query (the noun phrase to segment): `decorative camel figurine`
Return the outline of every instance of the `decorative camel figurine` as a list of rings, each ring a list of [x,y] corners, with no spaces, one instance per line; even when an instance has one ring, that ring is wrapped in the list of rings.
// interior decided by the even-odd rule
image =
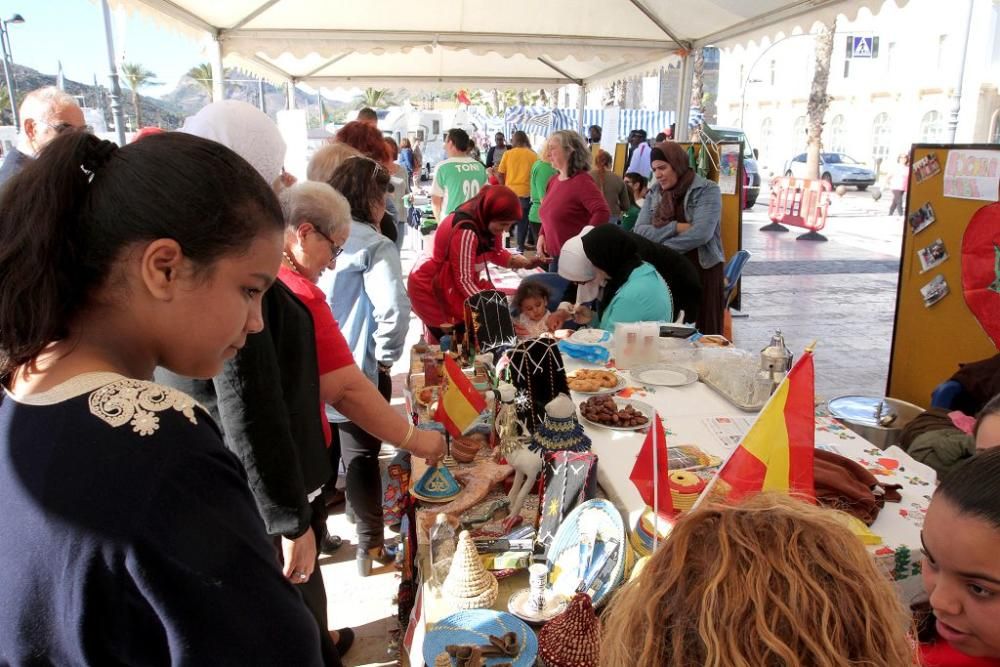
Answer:
[[[499,390],[501,404],[497,413],[497,428],[500,444],[496,451],[496,456],[506,458],[508,464],[514,468],[515,476],[508,498],[510,502],[510,516],[517,516],[542,469],[543,461],[542,457],[527,447],[530,437],[530,432],[523,420],[518,419],[514,405],[515,389],[510,383],[500,383]]]

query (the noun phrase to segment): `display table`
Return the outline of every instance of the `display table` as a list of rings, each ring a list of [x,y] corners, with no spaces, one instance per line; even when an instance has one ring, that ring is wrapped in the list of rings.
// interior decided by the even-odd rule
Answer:
[[[882,451],[835,420],[821,414],[816,417],[816,446],[858,461],[884,483],[901,485],[902,503],[887,503],[870,530],[883,539],[881,544],[868,547],[889,578],[895,580],[901,598],[908,602],[919,588],[920,532],[936,479],[934,471],[895,447]],[[620,371],[629,381],[629,398],[647,403],[658,411],[664,423],[668,446],[695,445],[705,452],[725,460],[751,425],[756,415],[741,411],[700,381],[681,387],[647,387],[635,381],[627,371]],[[598,455],[598,482],[606,497],[622,512],[627,528],[633,527],[646,506],[629,478],[646,432],[624,432],[586,425],[586,432],[592,440],[592,451]],[[422,637],[428,627],[453,611],[427,581],[421,587],[421,598],[412,615],[406,643],[411,665],[422,665]],[[506,611],[508,599],[513,592],[527,586],[527,574],[523,571],[500,581],[500,591],[493,609]],[[564,358],[567,372],[595,366]],[[573,392],[572,398],[577,407],[586,397]],[[415,461],[414,479],[419,477],[423,466]],[[420,554],[421,565],[426,565],[425,546]]]
[[[514,295],[524,277],[533,273],[544,273],[544,269],[522,269],[518,270],[490,265],[489,270],[490,279],[496,290],[510,296]]]

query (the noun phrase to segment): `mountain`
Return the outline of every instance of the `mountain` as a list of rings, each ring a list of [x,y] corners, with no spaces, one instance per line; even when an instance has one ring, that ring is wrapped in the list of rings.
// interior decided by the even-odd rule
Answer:
[[[263,87],[266,113],[272,118],[276,118],[277,111],[286,109],[286,86],[275,86],[265,81],[260,84],[253,76],[237,70],[226,70],[225,98],[245,101],[255,106],[259,106],[260,92]],[[160,98],[166,104],[181,111],[185,116],[195,113],[210,102],[210,96],[205,88],[198,82],[184,75],[180,80],[176,88]],[[309,95],[296,88],[295,95],[296,109],[306,109],[310,127],[319,127],[319,102],[317,94]],[[342,102],[324,99],[324,109],[328,117],[332,116],[343,122],[346,111],[355,106]]]
[[[210,102],[210,96],[203,86],[185,75],[173,91],[158,98],[140,92],[140,103],[143,125],[161,127],[168,130],[179,128],[186,117],[192,115]],[[83,106],[103,109],[107,126],[112,125],[107,77],[103,77],[96,86],[65,79],[65,90],[70,94],[82,99]],[[226,74],[226,99],[242,100],[257,106],[259,98],[259,83],[242,72],[230,69]],[[56,84],[56,76],[41,73],[31,68],[14,65],[15,86],[18,92],[18,105],[26,93],[41,87]],[[308,95],[296,88],[296,109],[306,109],[310,127],[320,127],[319,101],[317,95]],[[285,87],[280,87],[263,82],[267,114],[275,119],[276,112],[286,107]],[[134,110],[131,91],[120,81],[122,110],[129,130],[133,129]],[[324,106],[327,116],[343,122],[347,110],[355,105],[324,99]],[[12,125],[12,119],[5,88],[0,77],[0,125]]]
[[[173,129],[180,126],[184,118],[183,112],[169,102],[146,96],[140,93],[140,106],[144,125],[157,125],[167,129]],[[65,79],[65,90],[70,94],[82,99],[84,107],[103,108],[106,121],[111,126],[110,97],[108,89],[105,85],[94,86]],[[26,93],[38,88],[56,84],[56,76],[41,73],[31,68],[14,64],[13,70],[19,103]],[[134,117],[134,108],[132,104],[131,91],[122,84],[122,110],[128,120]],[[3,107],[0,111],[0,124],[11,125],[12,119],[5,87],[2,87]],[[106,78],[100,84],[108,82]]]

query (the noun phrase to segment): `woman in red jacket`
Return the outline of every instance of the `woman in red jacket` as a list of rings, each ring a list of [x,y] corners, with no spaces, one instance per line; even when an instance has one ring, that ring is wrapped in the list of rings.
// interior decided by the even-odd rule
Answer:
[[[423,322],[433,340],[440,339],[445,326],[460,328],[463,321],[463,306],[466,299],[476,293],[493,288],[486,266],[487,262],[510,268],[529,268],[535,266],[536,262],[520,255],[513,255],[502,247],[501,237],[521,218],[521,207],[517,196],[509,187],[487,185],[473,198],[463,204],[444,220],[436,232],[431,253],[408,276],[408,291],[413,311]]]

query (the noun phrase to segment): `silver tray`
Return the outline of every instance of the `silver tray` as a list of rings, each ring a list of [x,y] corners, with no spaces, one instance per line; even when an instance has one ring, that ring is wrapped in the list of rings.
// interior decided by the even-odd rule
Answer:
[[[700,381],[720,395],[739,409],[748,412],[758,412],[764,407],[767,399],[759,403],[747,403],[745,398],[735,397],[726,392],[716,384],[707,376],[703,375],[699,375]]]

